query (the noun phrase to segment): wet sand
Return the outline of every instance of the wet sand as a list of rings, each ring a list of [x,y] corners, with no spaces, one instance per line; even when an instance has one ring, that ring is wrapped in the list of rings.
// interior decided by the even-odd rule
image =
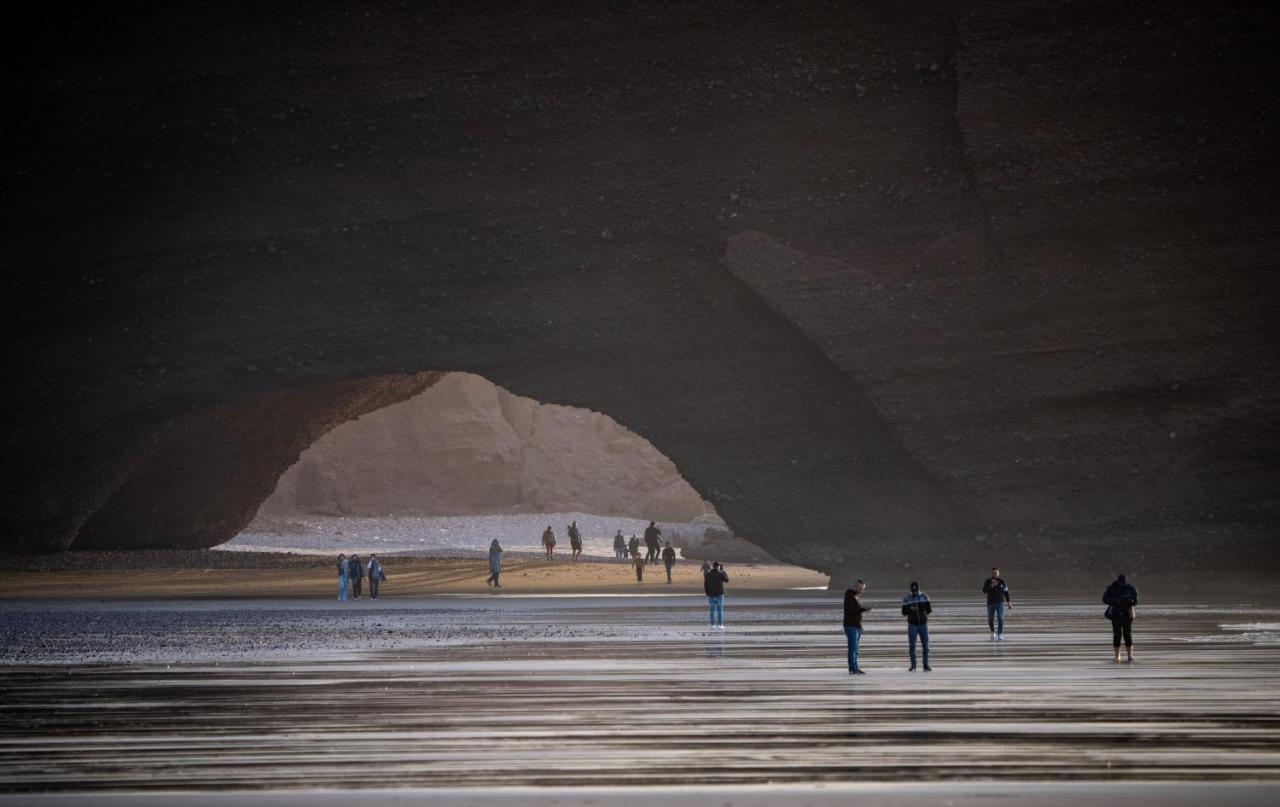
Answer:
[[[1273,801],[1280,775],[1280,611],[1274,604],[1143,605],[1135,663],[1115,665],[1095,594],[1023,594],[1003,644],[988,640],[981,605],[973,597],[934,592],[933,673],[907,673],[902,626],[889,598],[875,598],[862,657],[871,674],[853,679],[845,673],[838,600],[803,592],[729,595],[726,633],[706,630],[703,598],[688,596],[446,596],[351,606],[320,600],[161,601],[11,600],[0,603],[5,648],[0,658],[0,789],[15,796],[43,792],[122,796],[160,791],[196,804],[201,793],[224,800],[274,791],[282,804],[331,803],[297,791],[393,788],[391,792],[350,794],[350,800],[374,803],[527,804],[654,803],[675,793],[692,804],[832,803],[855,796],[867,804],[967,804],[1000,797],[1057,800],[1067,794],[1052,783],[1116,783],[1089,791],[1088,803],[1162,804],[1195,795],[1201,803]],[[1245,782],[1269,783],[1265,793],[1222,787]]]

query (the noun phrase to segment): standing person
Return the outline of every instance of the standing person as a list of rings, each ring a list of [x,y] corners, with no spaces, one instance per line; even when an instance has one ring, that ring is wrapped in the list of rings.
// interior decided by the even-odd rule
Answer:
[[[657,564],[659,558],[661,529],[657,528],[655,522],[651,521],[649,525],[644,531],[644,541],[649,550],[645,560]]]
[[[639,540],[636,535],[633,534],[630,539],[628,546],[629,553],[633,560],[640,556],[639,548],[640,544]]]
[[[846,635],[848,646],[848,661],[849,675],[865,674],[858,664],[858,648],[863,630],[862,621],[862,613],[872,610],[873,606],[863,606],[860,598],[865,590],[865,582],[859,578],[844,594],[844,603],[843,628]]]
[[[497,539],[493,539],[489,548],[489,563],[490,575],[486,581],[487,585],[491,585],[495,587],[501,587],[499,582],[501,555],[503,551]]]
[[[672,583],[672,570],[676,560],[676,553],[669,540],[667,541],[662,551],[662,561],[664,563],[668,585]]]
[[[1103,595],[1103,601],[1108,607],[1105,614],[1112,624],[1114,657],[1115,662],[1120,662],[1120,649],[1122,638],[1125,646],[1128,661],[1132,662],[1133,658],[1132,643],[1132,624],[1136,614],[1136,606],[1138,602],[1138,593],[1135,587],[1128,583],[1124,574],[1120,574],[1117,579],[1108,586]]]
[[[345,554],[340,554],[337,559],[338,601],[346,601],[348,596],[347,591],[348,584],[347,573],[347,562]]]
[[[576,519],[569,526],[567,530],[570,541],[572,553],[571,560],[575,562],[581,556],[583,549],[582,538],[579,529],[576,524]]]
[[[909,594],[903,598],[902,613],[907,619],[910,663],[909,671],[916,671],[916,638],[919,637],[923,652],[923,668],[926,673],[932,670],[929,664],[929,650],[927,620],[932,609],[927,595],[920,591],[919,583],[910,582]]]
[[[615,553],[615,558],[619,560],[626,561],[627,549],[626,541],[620,529],[616,532],[613,541],[613,546]]]
[[[544,546],[547,560],[553,560],[554,552],[554,548],[556,544],[555,535],[549,524],[542,535],[542,542]]]
[[[998,567],[992,567],[990,576],[984,583],[982,591],[986,596],[987,619],[991,640],[1004,641],[1004,611],[1006,607],[1012,609],[1010,594],[1006,583],[1002,578]]]
[[[364,575],[364,567],[361,559],[356,553],[348,558],[348,577],[350,580],[354,600],[359,600],[362,592],[362,582]]]
[[[375,553],[371,555],[367,565],[369,585],[369,590],[372,601],[377,601],[380,584],[385,578],[380,562]]]
[[[704,590],[708,598],[710,620],[712,629],[724,630],[723,606],[725,589],[724,584],[728,582],[729,578],[719,562],[715,562],[704,578]]]
[[[636,575],[637,583],[643,583],[643,575],[646,563],[646,561],[639,556],[638,547],[632,559],[632,563]]]

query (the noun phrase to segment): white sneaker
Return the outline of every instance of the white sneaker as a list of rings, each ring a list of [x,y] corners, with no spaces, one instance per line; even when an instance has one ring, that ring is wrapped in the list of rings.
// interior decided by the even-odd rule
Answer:
[[[997,635],[993,630],[990,635],[990,639],[992,640],[996,640],[997,636]]]
[[[997,637],[998,641],[1004,641],[1005,636],[1004,638],[1003,634],[998,634]]]

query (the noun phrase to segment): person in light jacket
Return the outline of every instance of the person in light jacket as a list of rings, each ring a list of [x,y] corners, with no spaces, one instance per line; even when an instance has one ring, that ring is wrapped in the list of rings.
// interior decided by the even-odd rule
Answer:
[[[338,601],[346,601],[348,596],[347,591],[348,584],[347,573],[347,560],[345,554],[340,554],[337,559]]]
[[[493,539],[489,548],[489,563],[490,575],[486,581],[487,585],[491,585],[495,587],[501,587],[499,582],[502,549],[497,539]]]

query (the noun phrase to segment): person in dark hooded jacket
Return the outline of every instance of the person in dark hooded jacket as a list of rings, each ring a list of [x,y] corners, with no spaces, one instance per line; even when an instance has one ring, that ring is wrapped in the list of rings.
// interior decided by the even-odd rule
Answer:
[[[364,566],[361,559],[358,555],[354,554],[347,559],[348,567],[348,576],[352,590],[353,598],[356,600],[360,599],[362,588],[362,583],[364,576]]]
[[[1133,661],[1132,640],[1132,624],[1136,614],[1136,606],[1138,602],[1138,594],[1136,588],[1127,582],[1125,575],[1122,574],[1106,588],[1102,600],[1108,607],[1105,614],[1112,624],[1114,657],[1115,661],[1120,662],[1120,650],[1122,639],[1125,646],[1128,661]]]
[[[908,628],[910,671],[916,670],[916,639],[919,638],[923,654],[923,668],[925,672],[931,671],[929,660],[929,639],[927,622],[932,609],[928,596],[920,590],[918,582],[910,582],[909,593],[902,601],[902,614],[907,618]]]

